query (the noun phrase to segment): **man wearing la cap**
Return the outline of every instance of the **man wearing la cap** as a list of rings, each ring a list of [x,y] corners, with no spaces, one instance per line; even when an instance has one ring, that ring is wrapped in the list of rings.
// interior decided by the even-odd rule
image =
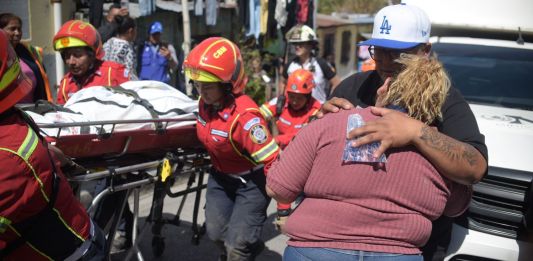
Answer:
[[[69,71],[62,79],[58,90],[57,101],[58,104],[64,104],[76,92],[84,88],[95,86],[116,86],[131,79],[131,75],[124,65],[110,61],[103,61],[104,53],[100,36],[96,29],[91,25],[80,20],[70,20],[63,25],[53,39],[54,49],[60,52],[63,59],[67,66]]]
[[[484,136],[480,133],[472,111],[460,93],[452,87],[442,108],[443,119],[427,126],[396,111],[378,107],[382,106],[381,99],[386,92],[390,81],[403,67],[394,61],[403,53],[429,55],[431,47],[429,40],[431,24],[426,14],[416,6],[402,4],[389,6],[380,10],[375,17],[372,38],[359,44],[368,47],[371,55],[376,63],[376,70],[354,74],[342,81],[332,94],[330,100],[322,106],[323,113],[336,112],[341,108],[346,110],[354,105],[364,107],[373,106],[372,113],[382,117],[348,133],[348,138],[353,139],[359,137],[355,146],[359,146],[375,141],[381,142],[380,148],[374,153],[377,157],[390,148],[395,148],[407,145],[414,145],[437,169],[441,175],[461,184],[471,184],[479,181],[487,171],[487,148],[484,142]],[[443,217],[434,222],[432,236],[423,251],[426,260],[431,260],[435,249],[451,230],[451,220]],[[441,259],[435,256],[436,260]]]
[[[28,115],[13,106],[32,90],[31,83],[22,72],[18,59],[4,31],[0,29],[0,185],[0,260],[103,260],[104,243],[105,239],[100,229],[94,224],[74,195],[55,158],[44,140],[39,134],[38,128]]]
[[[139,78],[142,80],[151,80],[160,81],[166,83],[170,83],[170,78],[169,71],[175,69],[178,63],[175,49],[172,44],[162,42],[161,38],[161,34],[163,31],[163,25],[157,21],[151,24],[149,32],[149,38],[140,49],[139,62],[138,69],[139,67]]]

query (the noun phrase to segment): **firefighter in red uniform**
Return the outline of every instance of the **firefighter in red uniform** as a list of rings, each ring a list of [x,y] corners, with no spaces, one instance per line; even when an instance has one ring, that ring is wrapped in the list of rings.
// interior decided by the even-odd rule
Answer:
[[[68,68],[69,72],[64,76],[59,85],[57,100],[57,104],[63,104],[76,92],[84,88],[95,86],[116,86],[122,83],[130,80],[131,74],[123,65],[115,62],[107,61],[103,61],[104,53],[100,36],[96,29],[88,23],[78,20],[70,20],[63,25],[53,39],[54,49],[60,52],[63,59]]]
[[[13,106],[32,90],[31,83],[21,71],[18,59],[4,31],[0,30],[0,185],[0,260],[102,260],[105,240],[99,228],[94,225],[82,206],[75,197],[67,181],[49,150],[46,143],[40,135],[36,126],[28,116]]]
[[[310,71],[303,69],[298,69],[289,76],[285,90],[285,94],[287,102],[281,108],[277,108],[277,97],[266,103],[259,108],[266,120],[276,119],[275,123],[279,133],[275,138],[276,141],[283,150],[301,128],[308,124],[313,116],[319,111],[321,106],[320,102],[311,96],[312,90],[315,86],[313,79],[313,75]],[[287,204],[277,203],[277,215],[276,226],[282,227],[290,213],[291,208],[291,204]]]
[[[253,260],[265,248],[260,236],[266,217],[266,210],[270,200],[265,191],[265,175],[269,166],[276,158],[279,152],[279,148],[266,127],[266,123],[254,101],[242,93],[247,81],[240,51],[236,45],[225,38],[213,37],[205,40],[192,50],[184,62],[184,72],[193,82],[200,94],[199,111],[197,122],[197,135],[209,153],[213,166],[207,185],[206,202],[206,227],[208,236],[223,250],[221,260]]]
[[[276,124],[279,134],[274,138],[281,148],[284,149],[301,128],[308,124],[311,118],[319,111],[321,106],[319,102],[310,95],[315,85],[313,81],[313,75],[310,71],[303,69],[298,69],[289,76],[285,90],[285,95],[288,101],[278,113],[276,106],[277,102],[277,97],[266,103],[261,106],[260,110],[267,121],[276,117]]]

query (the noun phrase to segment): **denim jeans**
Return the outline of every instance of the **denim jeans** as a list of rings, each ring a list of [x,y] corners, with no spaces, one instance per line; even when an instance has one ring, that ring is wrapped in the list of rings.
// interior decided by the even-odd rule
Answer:
[[[286,261],[422,261],[423,259],[422,255],[413,255],[399,254],[375,252],[352,250],[325,248],[297,247],[287,246],[284,252],[283,260]]]
[[[261,168],[260,170],[246,176],[245,179],[246,183],[222,173],[212,172],[208,180],[206,196],[206,230],[208,237],[221,247],[227,256],[228,260],[253,260],[262,249],[264,245],[260,238],[263,225],[266,219],[266,210],[271,199],[266,195],[265,186],[266,179]]]

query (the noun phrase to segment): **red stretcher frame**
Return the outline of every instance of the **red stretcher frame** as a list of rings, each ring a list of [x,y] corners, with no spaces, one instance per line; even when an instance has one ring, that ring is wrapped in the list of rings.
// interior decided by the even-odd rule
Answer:
[[[55,128],[59,129],[57,136],[46,136],[47,141],[62,150],[64,154],[74,158],[87,158],[103,156],[120,156],[132,153],[141,153],[158,152],[180,148],[187,149],[202,148],[201,144],[197,138],[195,125],[187,125],[179,127],[166,128],[172,122],[191,121],[182,119],[147,119],[145,120],[132,120],[100,121],[67,123],[45,124],[38,126],[41,128]],[[112,125],[111,132],[103,132],[96,134],[60,135],[62,128],[72,127],[95,126],[102,130],[104,126],[108,126]],[[156,129],[147,129],[120,131],[115,131],[116,126],[122,124],[131,124],[134,123],[153,123]]]

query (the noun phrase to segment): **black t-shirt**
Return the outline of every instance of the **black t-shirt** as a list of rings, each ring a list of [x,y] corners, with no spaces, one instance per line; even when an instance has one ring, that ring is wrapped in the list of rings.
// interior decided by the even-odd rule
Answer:
[[[484,136],[480,132],[475,117],[468,104],[458,90],[452,87],[449,91],[448,95],[442,107],[442,111],[443,117],[442,121],[438,121],[433,124],[442,133],[457,140],[464,142],[473,146],[487,159],[488,153]],[[337,97],[346,99],[356,106],[364,107],[373,106],[375,103],[377,89],[384,83],[375,70],[361,73],[356,73],[343,80],[335,89],[330,97]]]

